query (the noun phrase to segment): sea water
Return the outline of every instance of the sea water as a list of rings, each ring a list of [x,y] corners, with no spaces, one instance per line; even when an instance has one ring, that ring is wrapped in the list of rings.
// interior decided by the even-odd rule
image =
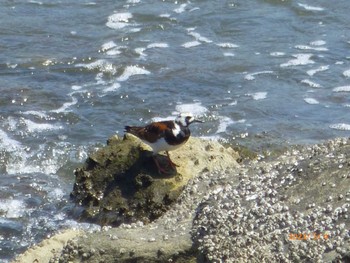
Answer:
[[[144,125],[150,121],[172,118],[179,112],[192,112],[206,123],[192,126],[193,136],[227,142],[245,144],[256,149],[280,145],[314,143],[339,136],[348,136],[350,132],[350,17],[348,12],[350,5],[348,0],[311,2],[303,0],[202,1],[132,0],[120,1],[16,0],[0,2],[0,189],[0,261],[7,261],[30,246],[61,229],[74,227],[94,230],[95,226],[76,222],[73,216],[74,206],[68,198],[74,182],[73,169],[83,163],[88,153],[103,145],[108,137],[116,133],[122,135],[124,125]]]

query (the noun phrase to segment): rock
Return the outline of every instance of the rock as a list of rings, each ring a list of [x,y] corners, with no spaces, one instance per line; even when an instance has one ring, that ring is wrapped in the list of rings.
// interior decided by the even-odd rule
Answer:
[[[350,206],[350,199],[346,200],[346,194],[350,195],[350,164],[350,141],[346,139],[336,139],[325,143],[312,146],[294,147],[274,160],[270,161],[252,162],[222,179],[217,186],[220,190],[213,189],[198,207],[193,226],[192,234],[195,245],[203,256],[204,260],[212,262],[329,262],[345,262],[350,243],[349,236],[350,222],[348,216],[348,210]],[[231,177],[239,177],[239,183],[232,181]]]
[[[255,159],[248,163],[244,162],[239,167],[234,161],[232,168],[229,162],[222,162],[220,168],[198,174],[190,179],[176,200],[163,215],[146,225],[141,222],[122,225],[116,228],[110,228],[94,233],[86,233],[72,240],[62,249],[62,253],[52,258],[50,262],[220,262],[347,262],[350,254],[349,216],[350,202],[350,141],[346,139],[335,139],[318,145],[293,147],[273,159]],[[216,150],[212,154],[220,152],[221,145],[214,143]],[[207,142],[197,141],[203,148]],[[224,149],[224,153],[232,152]]]
[[[58,257],[62,252],[62,248],[66,245],[68,241],[79,236],[79,235],[83,234],[83,231],[71,230],[67,230],[63,232],[58,234],[57,234],[50,238],[43,241],[37,245],[29,249],[25,252],[16,258],[12,263],[36,262],[41,263],[49,263],[50,259],[54,257]]]
[[[80,250],[76,247],[67,245],[60,256],[53,259],[54,262],[65,262],[69,257],[69,262],[79,262],[83,261],[94,262],[196,262],[197,253],[193,248],[190,232],[195,209],[200,201],[207,192],[210,186],[202,178],[203,173],[212,176],[219,175],[218,171],[229,169],[235,169],[239,167],[236,161],[240,156],[230,148],[224,148],[220,143],[192,138],[181,148],[171,153],[172,160],[179,165],[177,169],[177,175],[165,176],[158,175],[152,160],[148,160],[150,164],[144,162],[142,158],[149,158],[148,153],[144,151],[143,145],[139,145],[139,141],[132,136],[127,136],[122,140],[115,138],[110,139],[107,147],[109,154],[100,151],[89,157],[94,161],[88,161],[84,169],[85,173],[89,166],[89,180],[94,177],[92,170],[102,166],[106,159],[114,152],[118,152],[118,147],[124,147],[128,145],[140,160],[135,159],[139,166],[136,170],[133,182],[138,186],[138,191],[150,188],[160,204],[165,195],[172,196],[174,201],[166,206],[167,213],[163,214],[153,222],[145,224],[153,220],[145,220],[139,217],[132,218],[133,223],[127,225],[123,224],[118,227],[95,233],[88,233],[75,239],[74,243],[80,244]],[[85,181],[81,180],[82,184],[75,186],[74,195],[86,197],[91,195],[91,189],[85,189],[89,193],[84,193],[84,188],[80,188]],[[113,178],[111,169],[103,175],[107,178]],[[168,184],[172,187],[166,187],[167,193],[161,187]],[[95,181],[91,180],[89,185],[94,185]],[[123,166],[125,171],[129,171],[127,166]],[[91,253],[92,248],[96,253]],[[97,181],[101,183],[101,177]],[[151,186],[158,184],[155,188]],[[125,149],[126,153],[131,152]],[[131,167],[134,162],[130,162]],[[142,207],[138,209],[147,209]]]
[[[126,134],[123,139],[113,136],[108,140],[107,145],[89,156],[84,166],[75,171],[76,180],[71,196],[75,202],[82,206],[83,210],[79,220],[105,225],[117,226],[123,223],[130,223],[140,221],[148,223],[160,217],[176,200],[184,187],[190,179],[204,171],[211,171],[215,169],[222,169],[228,166],[236,166],[239,155],[230,148],[226,149],[219,144],[191,137],[186,144],[176,151],[170,152],[172,160],[178,164],[177,170],[168,175],[160,175],[157,170],[148,148],[139,139],[132,135]],[[167,163],[167,159],[163,156],[157,156],[163,166]]]
[[[177,262],[179,263],[196,262],[199,257],[198,251],[193,245],[191,234],[192,225],[196,212],[198,206],[209,190],[216,187],[208,182],[212,181],[221,180],[222,176],[221,172],[215,170],[210,172],[206,172],[191,179],[178,198],[177,202],[164,214],[159,218],[149,224],[145,225],[141,222],[128,225],[123,224],[116,228],[111,228],[104,231],[88,234],[76,238],[74,242],[80,245],[81,249],[78,255],[74,254],[76,248],[67,246],[63,249],[62,254],[55,260],[58,262],[66,262],[64,258],[70,258],[70,262],[80,263],[92,248],[98,252],[93,255],[90,255],[87,261],[92,263],[103,262]],[[237,181],[233,177],[232,181]]]

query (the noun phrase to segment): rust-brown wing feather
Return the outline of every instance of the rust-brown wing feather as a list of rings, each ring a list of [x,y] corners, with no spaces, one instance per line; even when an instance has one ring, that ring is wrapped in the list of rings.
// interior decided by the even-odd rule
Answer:
[[[153,143],[159,139],[160,138],[164,137],[165,133],[173,128],[174,128],[174,123],[171,121],[164,121],[162,122],[155,122],[148,125],[144,127],[130,126],[125,126],[125,131],[132,134],[136,136],[142,140],[149,141],[147,142]]]

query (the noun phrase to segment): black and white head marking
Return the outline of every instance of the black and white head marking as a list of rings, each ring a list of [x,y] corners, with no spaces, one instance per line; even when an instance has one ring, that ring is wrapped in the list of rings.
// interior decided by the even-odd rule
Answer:
[[[190,125],[191,123],[195,121],[195,120],[192,114],[190,113],[180,113],[176,119],[175,120],[175,124],[177,124],[181,126],[186,127]]]

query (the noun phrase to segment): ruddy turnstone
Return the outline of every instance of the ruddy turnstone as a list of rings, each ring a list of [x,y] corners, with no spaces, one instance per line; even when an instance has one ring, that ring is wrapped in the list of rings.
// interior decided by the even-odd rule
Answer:
[[[170,166],[175,168],[176,164],[171,161],[170,157],[168,152],[176,149],[186,143],[190,136],[190,131],[188,126],[192,123],[196,122],[200,123],[204,122],[194,118],[192,114],[188,113],[182,113],[173,121],[166,121],[154,122],[148,125],[143,127],[129,126],[125,126],[125,130],[126,132],[134,135],[143,141],[143,142],[151,147],[153,152],[153,158],[158,169],[159,173],[167,173],[159,164],[155,156],[157,154],[162,151],[166,152]]]

